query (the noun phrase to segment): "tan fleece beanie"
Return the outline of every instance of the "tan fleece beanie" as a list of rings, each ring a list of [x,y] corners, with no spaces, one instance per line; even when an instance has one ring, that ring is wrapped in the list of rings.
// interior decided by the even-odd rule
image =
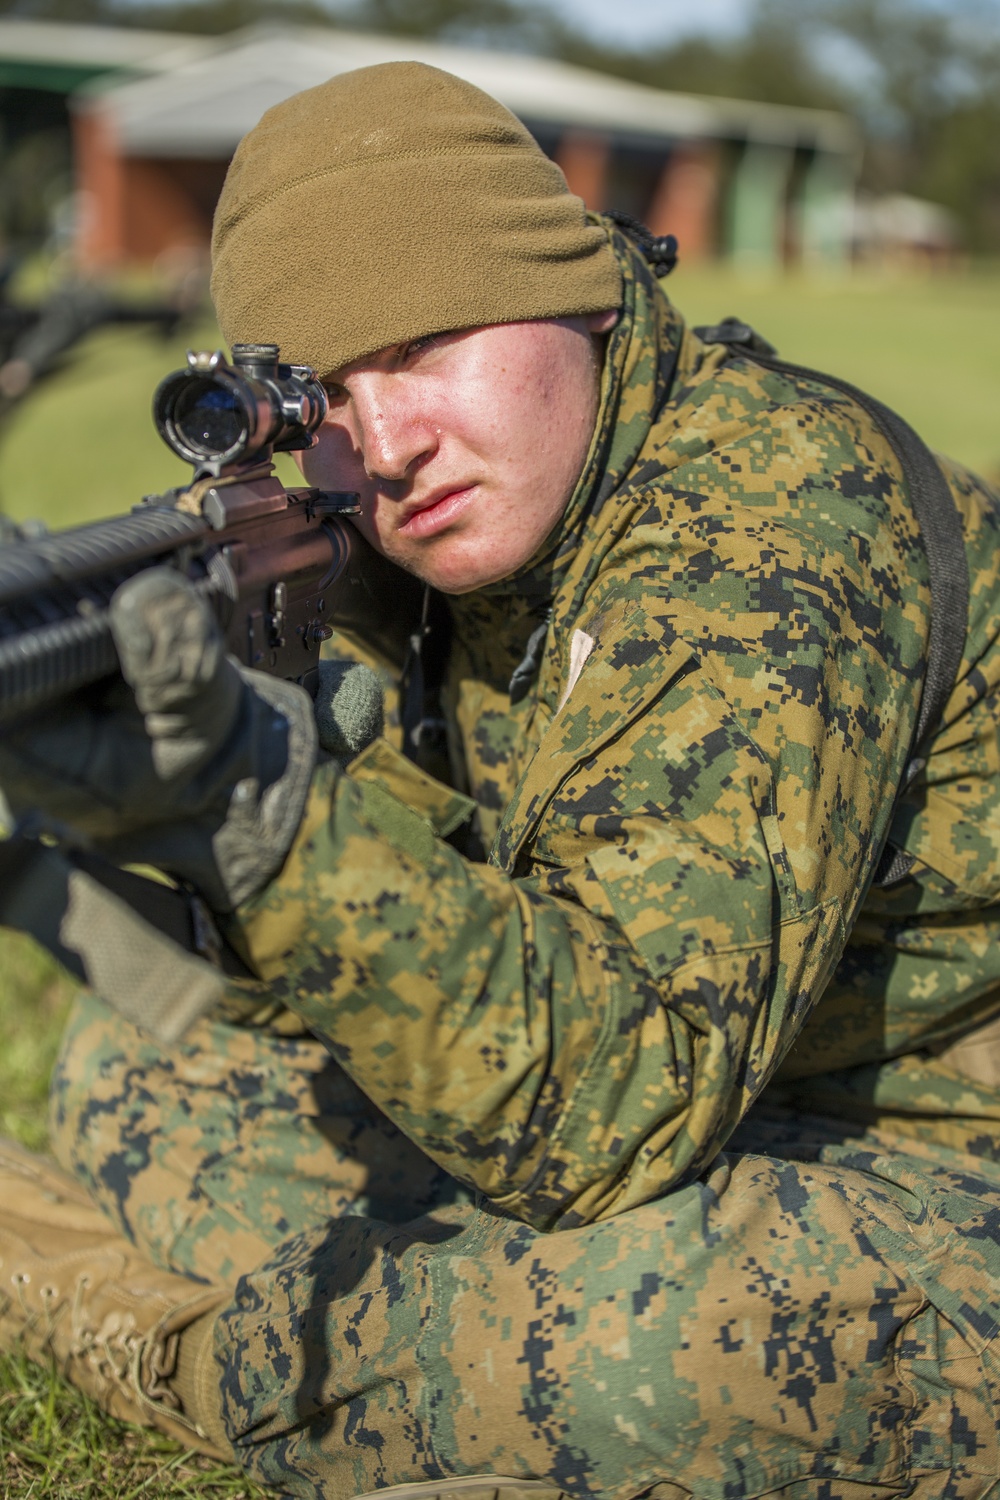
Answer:
[[[276,342],[284,360],[312,365],[322,376],[364,354],[429,333],[507,322],[596,312],[621,305],[620,272],[603,230],[587,222],[583,202],[569,192],[561,172],[506,107],[467,82],[423,63],[388,63],[341,74],[274,107],[242,141],[230,167],[214,220],[212,293],[220,325],[228,342]]]

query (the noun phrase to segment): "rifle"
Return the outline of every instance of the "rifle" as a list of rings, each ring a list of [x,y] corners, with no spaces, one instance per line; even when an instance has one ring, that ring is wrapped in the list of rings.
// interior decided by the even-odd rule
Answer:
[[[305,487],[286,490],[273,472],[273,454],[310,447],[328,408],[324,389],[309,368],[281,364],[274,345],[236,345],[230,365],[219,352],[190,354],[188,367],[165,377],[154,394],[153,417],[163,440],[195,469],[191,486],[147,497],[125,515],[48,535],[29,535],[0,548],[0,726],[116,673],[118,664],[107,616],[114,591],[129,577],[150,566],[173,566],[187,575],[215,609],[231,652],[242,664],[314,687],[320,645],[336,628],[359,632],[384,658],[401,662],[420,609],[420,586],[373,551],[345,519],[359,510],[357,495]]]
[[[305,487],[286,490],[274,473],[273,454],[311,447],[328,407],[324,388],[309,368],[281,363],[275,345],[235,345],[230,364],[221,353],[189,353],[187,368],[168,375],[155,391],[152,414],[163,440],[195,469],[190,486],[147,497],[128,514],[49,535],[29,533],[0,546],[0,727],[49,707],[118,673],[118,661],[107,615],[112,596],[125,579],[150,566],[170,566],[185,574],[215,610],[230,651],[243,665],[287,678],[315,691],[320,645],[337,630],[355,633],[409,680],[409,697],[422,693],[419,642],[426,632],[424,592],[416,581],[380,557],[345,519],[359,510],[357,494]],[[223,941],[200,898],[111,865],[90,851],[58,847],[21,829],[0,844],[0,924],[29,932],[77,976],[162,1040],[171,1041],[222,994],[221,973],[246,977],[249,971]]]
[[[28,306],[12,302],[7,295],[7,284],[14,269],[12,262],[0,271],[0,421],[4,421],[39,384],[60,370],[71,350],[98,327],[140,324],[155,327],[164,338],[174,334],[179,324],[195,310],[191,287],[179,286],[165,297],[144,301],[123,300],[98,283],[71,278],[58,285],[42,305]]]

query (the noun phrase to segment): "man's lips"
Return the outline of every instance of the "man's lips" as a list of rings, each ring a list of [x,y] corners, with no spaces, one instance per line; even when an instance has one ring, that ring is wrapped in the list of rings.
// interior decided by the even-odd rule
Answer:
[[[477,486],[471,484],[460,488],[441,488],[411,506],[408,513],[397,529],[398,533],[408,538],[424,538],[435,534],[451,525],[466,509],[472,498]]]

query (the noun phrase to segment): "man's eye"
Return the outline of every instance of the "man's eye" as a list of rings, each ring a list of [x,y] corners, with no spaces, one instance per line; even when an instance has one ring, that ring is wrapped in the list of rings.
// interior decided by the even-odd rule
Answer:
[[[326,393],[329,404],[332,406],[345,399],[347,393],[344,387],[335,382],[329,381],[321,382]]]
[[[444,336],[440,334],[431,334],[407,342],[402,348],[402,354],[404,359],[436,344]]]

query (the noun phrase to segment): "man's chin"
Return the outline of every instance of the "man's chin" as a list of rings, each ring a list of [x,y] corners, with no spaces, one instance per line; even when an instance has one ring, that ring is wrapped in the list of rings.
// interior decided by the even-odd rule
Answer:
[[[454,549],[454,553],[444,545],[433,546],[398,553],[395,549],[385,552],[389,560],[440,592],[449,595],[463,595],[499,581],[516,571],[516,566],[496,561],[490,566],[471,548]]]
[[[508,568],[489,570],[482,569],[456,570],[416,569],[411,570],[426,583],[445,595],[458,596],[470,593],[501,581],[509,576],[513,570]]]

